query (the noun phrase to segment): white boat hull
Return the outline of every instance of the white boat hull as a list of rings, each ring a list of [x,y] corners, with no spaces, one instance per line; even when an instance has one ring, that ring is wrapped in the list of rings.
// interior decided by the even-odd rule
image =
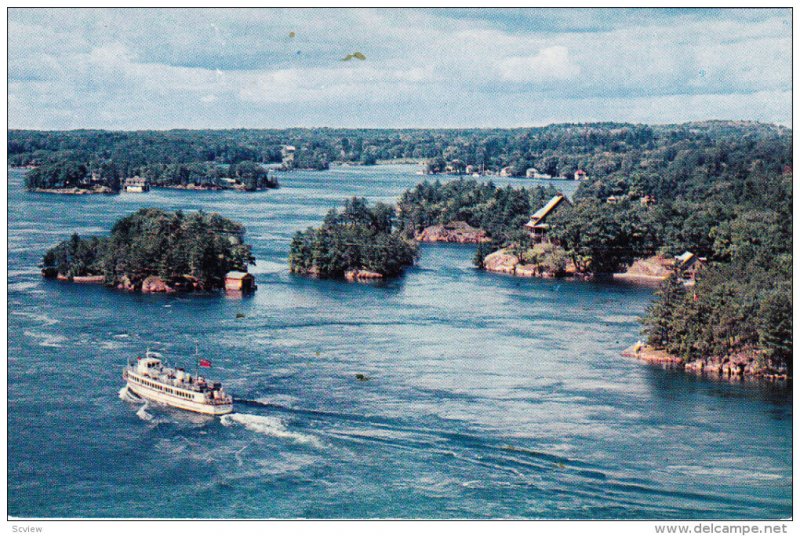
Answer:
[[[210,415],[225,415],[233,412],[233,404],[210,404],[203,402],[179,398],[145,386],[134,383],[128,380],[127,385],[129,391],[140,397],[154,402],[173,407],[198,413]]]

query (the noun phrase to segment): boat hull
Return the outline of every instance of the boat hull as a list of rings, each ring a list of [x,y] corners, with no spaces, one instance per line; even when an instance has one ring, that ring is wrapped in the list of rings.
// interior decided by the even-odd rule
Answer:
[[[191,400],[187,400],[172,396],[156,390],[128,381],[127,386],[129,391],[142,398],[164,405],[198,413],[215,416],[228,414],[233,412],[233,404],[219,404],[215,405],[203,403]]]

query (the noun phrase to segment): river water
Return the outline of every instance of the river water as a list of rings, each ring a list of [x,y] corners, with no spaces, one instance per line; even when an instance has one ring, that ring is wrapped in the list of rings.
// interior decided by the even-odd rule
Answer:
[[[292,233],[320,222],[324,213],[350,195],[389,201],[419,180],[412,167],[386,166],[283,174],[279,190],[256,193],[157,191],[116,196],[63,196],[23,192],[21,170],[9,170],[8,510],[13,517],[406,518],[621,518],[625,519],[776,518],[791,516],[791,391],[763,385],[714,382],[652,367],[618,355],[638,338],[638,320],[653,291],[633,286],[515,278],[479,272],[471,266],[472,246],[423,245],[419,264],[395,281],[368,285],[308,279],[286,273],[286,258]],[[136,295],[94,286],[42,280],[36,266],[46,249],[76,231],[83,235],[106,233],[116,219],[144,206],[217,212],[244,223],[256,256],[257,291],[252,297]],[[213,363],[212,377],[223,381],[236,400],[236,413],[214,420],[131,401],[124,391],[121,370],[127,360],[151,346],[191,368],[195,342]]]

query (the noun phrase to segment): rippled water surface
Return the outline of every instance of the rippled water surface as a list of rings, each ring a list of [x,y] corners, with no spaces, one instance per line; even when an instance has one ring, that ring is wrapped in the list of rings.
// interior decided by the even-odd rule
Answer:
[[[353,194],[387,202],[418,181],[413,168],[386,166],[283,175],[280,190],[256,193],[159,191],[115,196],[66,196],[24,193],[20,170],[9,171],[9,514],[28,517],[531,518],[774,518],[791,516],[791,394],[786,389],[706,381],[647,366],[618,355],[638,337],[638,319],[653,291],[632,286],[514,278],[477,272],[471,265],[471,246],[423,245],[421,261],[402,278],[386,283],[365,285],[307,279],[287,274],[285,262],[292,233],[318,223],[325,212]],[[143,206],[214,211],[245,223],[257,260],[258,292],[246,299],[212,296],[147,296],[41,279],[36,267],[45,249],[74,232],[104,234],[116,219]],[[224,381],[237,400],[235,414],[214,420],[145,404],[126,395],[120,368],[149,344],[177,358],[193,353],[195,340],[214,364],[213,376]]]

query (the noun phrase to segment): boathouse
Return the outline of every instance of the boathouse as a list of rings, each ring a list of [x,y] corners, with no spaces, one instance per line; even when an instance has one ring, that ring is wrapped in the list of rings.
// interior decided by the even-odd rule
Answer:
[[[225,289],[228,291],[250,292],[256,288],[254,276],[246,272],[234,271],[226,273],[225,280]]]
[[[147,179],[137,176],[133,177],[125,178],[124,187],[126,192],[135,193],[140,193],[145,192],[149,190],[149,184]]]

